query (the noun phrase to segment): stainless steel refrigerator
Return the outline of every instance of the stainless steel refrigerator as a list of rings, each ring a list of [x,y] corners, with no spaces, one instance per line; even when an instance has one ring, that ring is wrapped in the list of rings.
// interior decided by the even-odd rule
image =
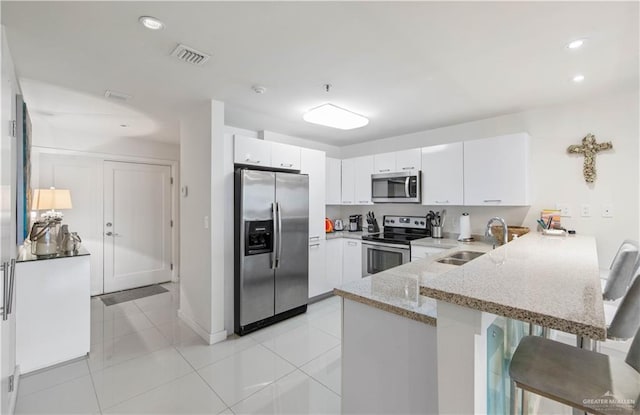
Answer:
[[[265,326],[306,311],[308,299],[308,217],[309,184],[307,175],[280,172],[253,170],[238,168],[235,173],[235,333],[243,335]]]

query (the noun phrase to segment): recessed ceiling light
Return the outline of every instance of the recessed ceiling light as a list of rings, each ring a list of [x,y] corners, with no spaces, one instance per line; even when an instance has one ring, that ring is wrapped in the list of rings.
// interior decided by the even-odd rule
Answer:
[[[580,74],[576,74],[572,79],[574,83],[579,83],[583,81],[584,81],[585,77],[584,75]]]
[[[348,110],[339,107],[329,103],[327,103],[310,110],[304,114],[303,119],[308,122],[321,125],[344,130],[349,130],[366,126],[370,121],[365,117]]]
[[[566,46],[569,49],[577,49],[584,45],[585,39],[577,39],[568,43]]]
[[[164,23],[156,18],[155,18],[151,16],[142,16],[139,18],[139,22],[144,26],[149,29],[154,30],[159,30],[164,28]]]

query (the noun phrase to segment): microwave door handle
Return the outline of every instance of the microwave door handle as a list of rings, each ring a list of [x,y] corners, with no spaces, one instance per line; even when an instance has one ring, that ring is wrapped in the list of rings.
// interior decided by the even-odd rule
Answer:
[[[410,192],[410,184],[411,176],[407,176],[405,179],[405,194],[407,198],[409,198],[411,197]]]

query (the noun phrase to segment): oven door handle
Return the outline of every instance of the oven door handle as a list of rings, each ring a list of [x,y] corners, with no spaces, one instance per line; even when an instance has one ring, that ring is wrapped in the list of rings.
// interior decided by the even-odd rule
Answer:
[[[375,242],[363,241],[362,244],[367,246],[374,247],[388,248],[393,249],[399,251],[410,251],[410,246],[406,245],[398,245],[386,243],[379,242]]]

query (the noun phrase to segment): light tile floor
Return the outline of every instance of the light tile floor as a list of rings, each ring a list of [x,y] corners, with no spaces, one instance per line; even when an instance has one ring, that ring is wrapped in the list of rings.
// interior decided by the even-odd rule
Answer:
[[[170,282],[164,285],[170,292],[107,307],[97,297],[91,300],[91,352],[88,358],[22,377],[20,383],[16,414],[189,414],[312,413],[335,414],[340,413],[341,323],[340,300],[335,297],[310,305],[307,313],[243,337],[231,336],[226,341],[209,346],[177,318],[179,286]]]
[[[16,414],[226,414],[275,413],[304,414],[309,413],[340,414],[341,368],[341,311],[339,298],[335,297],[310,305],[306,313],[243,337],[231,336],[226,341],[210,346],[177,318],[179,285],[170,283],[164,285],[170,292],[107,307],[98,299],[91,300],[91,352],[88,358],[22,377],[20,382]],[[571,414],[571,408],[541,398],[537,413],[546,414]],[[629,346],[628,342],[603,346],[602,353],[624,357]],[[559,334],[557,339],[572,344],[574,337]]]

